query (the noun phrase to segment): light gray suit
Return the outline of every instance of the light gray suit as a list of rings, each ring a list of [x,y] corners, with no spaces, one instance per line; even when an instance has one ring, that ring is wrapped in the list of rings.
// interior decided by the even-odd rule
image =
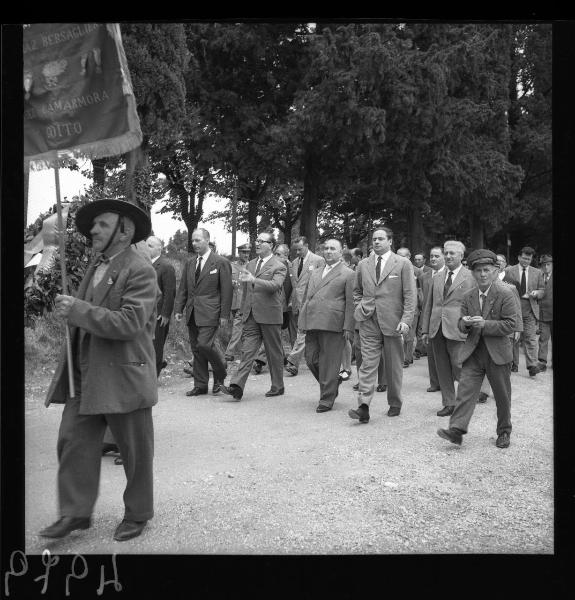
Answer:
[[[391,252],[382,270],[378,281],[376,277],[376,254],[360,261],[357,267],[354,289],[355,319],[359,326],[362,356],[362,362],[359,373],[358,405],[365,404],[369,405],[374,393],[381,354],[381,349],[383,344],[385,368],[388,388],[387,399],[390,406],[401,408],[402,401],[401,393],[404,357],[402,336],[397,330],[399,323],[403,322],[412,327],[417,298],[415,281],[412,262]]]

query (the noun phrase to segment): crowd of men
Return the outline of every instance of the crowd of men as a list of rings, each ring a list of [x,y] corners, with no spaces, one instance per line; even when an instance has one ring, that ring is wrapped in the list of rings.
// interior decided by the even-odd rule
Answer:
[[[461,444],[476,405],[492,394],[497,408],[497,448],[509,447],[511,429],[511,373],[518,370],[520,348],[523,344],[529,377],[546,370],[552,331],[552,256],[539,256],[540,270],[531,265],[535,252],[531,247],[522,248],[517,265],[507,266],[505,257],[482,248],[468,253],[461,241],[449,240],[430,249],[428,266],[422,251],[412,257],[409,248],[393,249],[393,231],[385,226],[376,228],[367,258],[357,248],[349,250],[336,238],[325,240],[316,255],[302,235],[293,242],[294,260],[289,262],[290,248],[277,242],[272,232],[261,232],[255,242],[255,257],[250,261],[250,246],[240,246],[238,259],[218,255],[206,229],[192,231],[193,254],[184,264],[177,292],[174,268],[161,255],[161,241],[151,235],[150,217],[133,205],[119,200],[98,200],[78,210],[77,229],[92,241],[96,254],[75,296],[58,295],[55,312],[69,322],[73,361],[66,378],[67,356],[64,348],[46,402],[65,402],[58,442],[60,519],[40,533],[46,537],[62,537],[75,530],[88,528],[98,489],[102,444],[108,435],[117,444],[126,475],[125,516],[113,535],[118,542],[137,537],[153,514],[152,489],[153,430],[151,408],[157,401],[157,380],[166,363],[162,355],[172,313],[187,326],[192,355],[193,386],[187,396],[208,394],[211,371],[213,394],[223,393],[229,401],[242,401],[250,372],[261,373],[266,364],[272,380],[266,398],[285,394],[284,376],[297,377],[302,358],[318,384],[316,413],[330,412],[344,382],[350,379],[352,362],[357,368],[356,406],[347,413],[361,424],[370,422],[369,408],[376,392],[387,391],[388,417],[398,417],[402,411],[404,370],[421,357],[428,356],[429,392],[441,392],[440,417],[449,417],[449,425],[436,433],[453,443]],[[228,347],[221,353],[216,341],[220,330],[228,332]],[[283,349],[282,330],[286,331],[290,351]],[[133,248],[136,242],[145,242],[145,254]],[[229,362],[238,362],[227,384]]]

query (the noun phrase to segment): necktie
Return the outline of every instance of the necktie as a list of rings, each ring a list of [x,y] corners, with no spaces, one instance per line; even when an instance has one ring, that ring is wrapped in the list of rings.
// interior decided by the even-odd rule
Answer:
[[[263,265],[263,261],[260,257],[258,260],[258,262],[256,268],[255,275],[257,276],[259,273],[261,269],[262,263]]]
[[[197,264],[195,272],[195,282],[197,282],[200,275],[201,270],[201,266],[202,256],[199,256],[197,262]]]
[[[382,257],[380,256],[378,256],[376,267],[376,282],[379,282],[379,280],[381,272],[381,265]]]
[[[480,309],[482,313],[483,311],[483,307],[486,296],[484,293],[481,293],[480,296]]]
[[[520,296],[523,296],[526,292],[526,269],[524,266],[523,268],[520,285]]]
[[[452,284],[452,281],[453,271],[449,270],[448,276],[444,286],[444,290],[443,294],[444,298],[445,298]]]
[[[298,279],[300,276],[302,271],[303,265],[303,260],[300,256],[300,261],[298,267],[297,273]]]
[[[322,274],[322,279],[328,274],[331,269],[331,266],[326,265],[326,266]]]

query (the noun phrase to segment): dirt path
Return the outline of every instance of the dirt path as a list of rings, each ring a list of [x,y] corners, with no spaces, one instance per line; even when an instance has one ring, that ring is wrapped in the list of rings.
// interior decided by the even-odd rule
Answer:
[[[155,466],[155,516],[142,536],[123,544],[112,541],[113,530],[122,517],[123,470],[109,458],[103,458],[100,492],[91,528],[53,543],[36,536],[39,529],[56,519],[56,439],[62,406],[42,407],[48,376],[29,383],[26,404],[26,553],[35,554],[48,547],[52,553],[289,554],[506,553],[549,554],[553,553],[553,455],[552,370],[529,379],[522,359],[519,373],[512,375],[513,394],[511,447],[505,451],[495,448],[495,404],[491,397],[485,405],[478,405],[462,447],[455,446],[436,436],[436,428],[447,425],[447,419],[435,416],[441,402],[439,393],[426,393],[428,384],[426,358],[404,371],[404,404],[400,418],[387,418],[386,393],[378,393],[372,404],[372,418],[368,426],[349,419],[346,411],[355,404],[351,387],[357,376],[342,385],[334,411],[316,415],[318,387],[305,366],[295,378],[285,376],[286,394],[282,397],[264,398],[269,385],[269,372],[249,378],[244,398],[240,403],[229,403],[224,396],[185,397],[192,381],[182,376],[181,363],[162,375],[159,404],[154,409],[156,445]]]

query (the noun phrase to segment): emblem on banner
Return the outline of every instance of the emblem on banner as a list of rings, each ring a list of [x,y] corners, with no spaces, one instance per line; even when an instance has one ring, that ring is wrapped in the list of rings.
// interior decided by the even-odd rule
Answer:
[[[68,64],[67,60],[63,59],[50,62],[44,65],[42,72],[44,76],[47,88],[54,88],[58,86],[58,78],[66,69]]]

